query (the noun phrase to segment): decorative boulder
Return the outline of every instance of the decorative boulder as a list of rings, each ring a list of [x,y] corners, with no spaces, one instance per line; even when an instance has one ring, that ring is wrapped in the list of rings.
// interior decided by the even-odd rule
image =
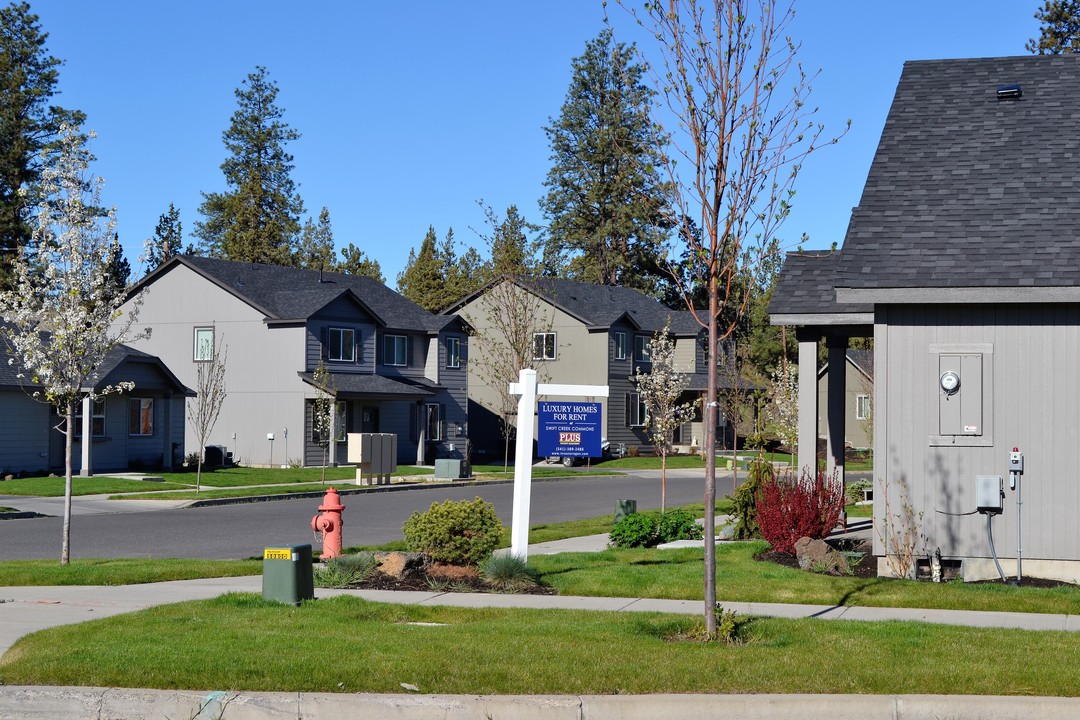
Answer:
[[[850,567],[845,557],[822,540],[817,540],[806,537],[802,537],[795,544],[795,553],[801,569],[811,571],[834,574],[846,574],[850,572]]]
[[[396,578],[404,578],[420,573],[427,564],[427,557],[420,553],[392,552],[374,552],[374,558],[379,563],[378,570],[386,576]]]

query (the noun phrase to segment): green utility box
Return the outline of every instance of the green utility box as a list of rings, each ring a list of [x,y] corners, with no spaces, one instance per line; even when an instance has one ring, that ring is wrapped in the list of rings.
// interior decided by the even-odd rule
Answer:
[[[615,518],[614,522],[617,523],[627,515],[632,514],[637,512],[637,504],[635,499],[619,499],[616,501]]]
[[[314,599],[312,548],[310,544],[269,547],[264,550],[263,589],[263,599],[295,605],[300,605],[302,601]]]

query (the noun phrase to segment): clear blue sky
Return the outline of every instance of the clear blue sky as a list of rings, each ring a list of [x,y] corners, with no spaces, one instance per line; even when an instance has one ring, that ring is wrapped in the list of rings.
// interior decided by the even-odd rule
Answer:
[[[537,206],[551,160],[543,125],[559,113],[570,78],[570,62],[602,28],[604,11],[600,0],[479,0],[474,2],[333,0],[301,4],[292,0],[186,0],[179,2],[30,0],[49,36],[48,49],[62,60],[59,104],[87,112],[87,127],[96,131],[94,172],[106,180],[104,202],[117,207],[120,238],[136,273],[142,245],[171,201],[180,209],[185,235],[193,229],[202,192],[225,190],[220,165],[226,154],[221,138],[235,107],[234,91],[257,64],[266,66],[279,88],[286,121],[304,136],[288,146],[295,159],[294,177],[310,216],[328,206],[338,247],[352,242],[381,263],[390,286],[431,224],[441,237],[452,226],[458,240],[484,248],[473,228],[483,230],[484,216],[475,201],[483,199],[501,213],[512,202],[532,221],[543,222]],[[856,206],[904,60],[1023,55],[1025,42],[1038,31],[1033,15],[1041,0],[907,0],[799,0],[792,36],[802,44],[800,56],[806,69],[820,69],[812,98],[828,131],[839,131],[849,118],[853,127],[840,143],[810,157],[799,179],[793,213],[780,232],[785,245],[794,246],[805,232],[811,249],[842,242],[852,206]],[[617,6],[610,8],[618,39],[640,40],[627,16]]]

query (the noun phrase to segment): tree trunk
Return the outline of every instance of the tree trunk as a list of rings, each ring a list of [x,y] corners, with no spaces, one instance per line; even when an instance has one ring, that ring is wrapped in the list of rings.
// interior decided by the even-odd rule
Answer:
[[[709,340],[707,384],[707,400],[705,416],[704,447],[705,454],[704,533],[704,609],[706,632],[710,639],[716,635],[716,600],[715,515],[715,446],[717,409],[717,378],[718,330],[717,326],[718,302],[718,290],[715,272],[711,272],[709,282],[709,323],[708,334]]]
[[[661,512],[666,514],[666,469],[667,451],[665,449],[661,451]]]
[[[74,408],[74,400],[69,400],[65,408],[65,481],[64,514],[62,536],[61,565],[69,565],[70,557],[70,532],[72,485],[73,470],[72,465],[74,424],[73,426]],[[82,442],[90,442],[90,438],[84,437]]]
[[[197,494],[201,492],[201,472],[203,461],[202,455],[200,452],[199,457],[197,464],[197,479],[196,490]]]

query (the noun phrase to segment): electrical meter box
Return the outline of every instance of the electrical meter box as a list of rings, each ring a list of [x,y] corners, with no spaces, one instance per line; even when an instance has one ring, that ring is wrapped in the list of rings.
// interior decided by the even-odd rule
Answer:
[[[1003,486],[1003,480],[1002,476],[986,475],[977,475],[976,480],[976,502],[978,513],[998,514],[1002,513],[1002,500],[1004,495]]]
[[[1024,462],[1023,453],[1014,449],[1010,454],[1009,463],[1009,469],[1010,473],[1018,472],[1023,474],[1024,468]]]

